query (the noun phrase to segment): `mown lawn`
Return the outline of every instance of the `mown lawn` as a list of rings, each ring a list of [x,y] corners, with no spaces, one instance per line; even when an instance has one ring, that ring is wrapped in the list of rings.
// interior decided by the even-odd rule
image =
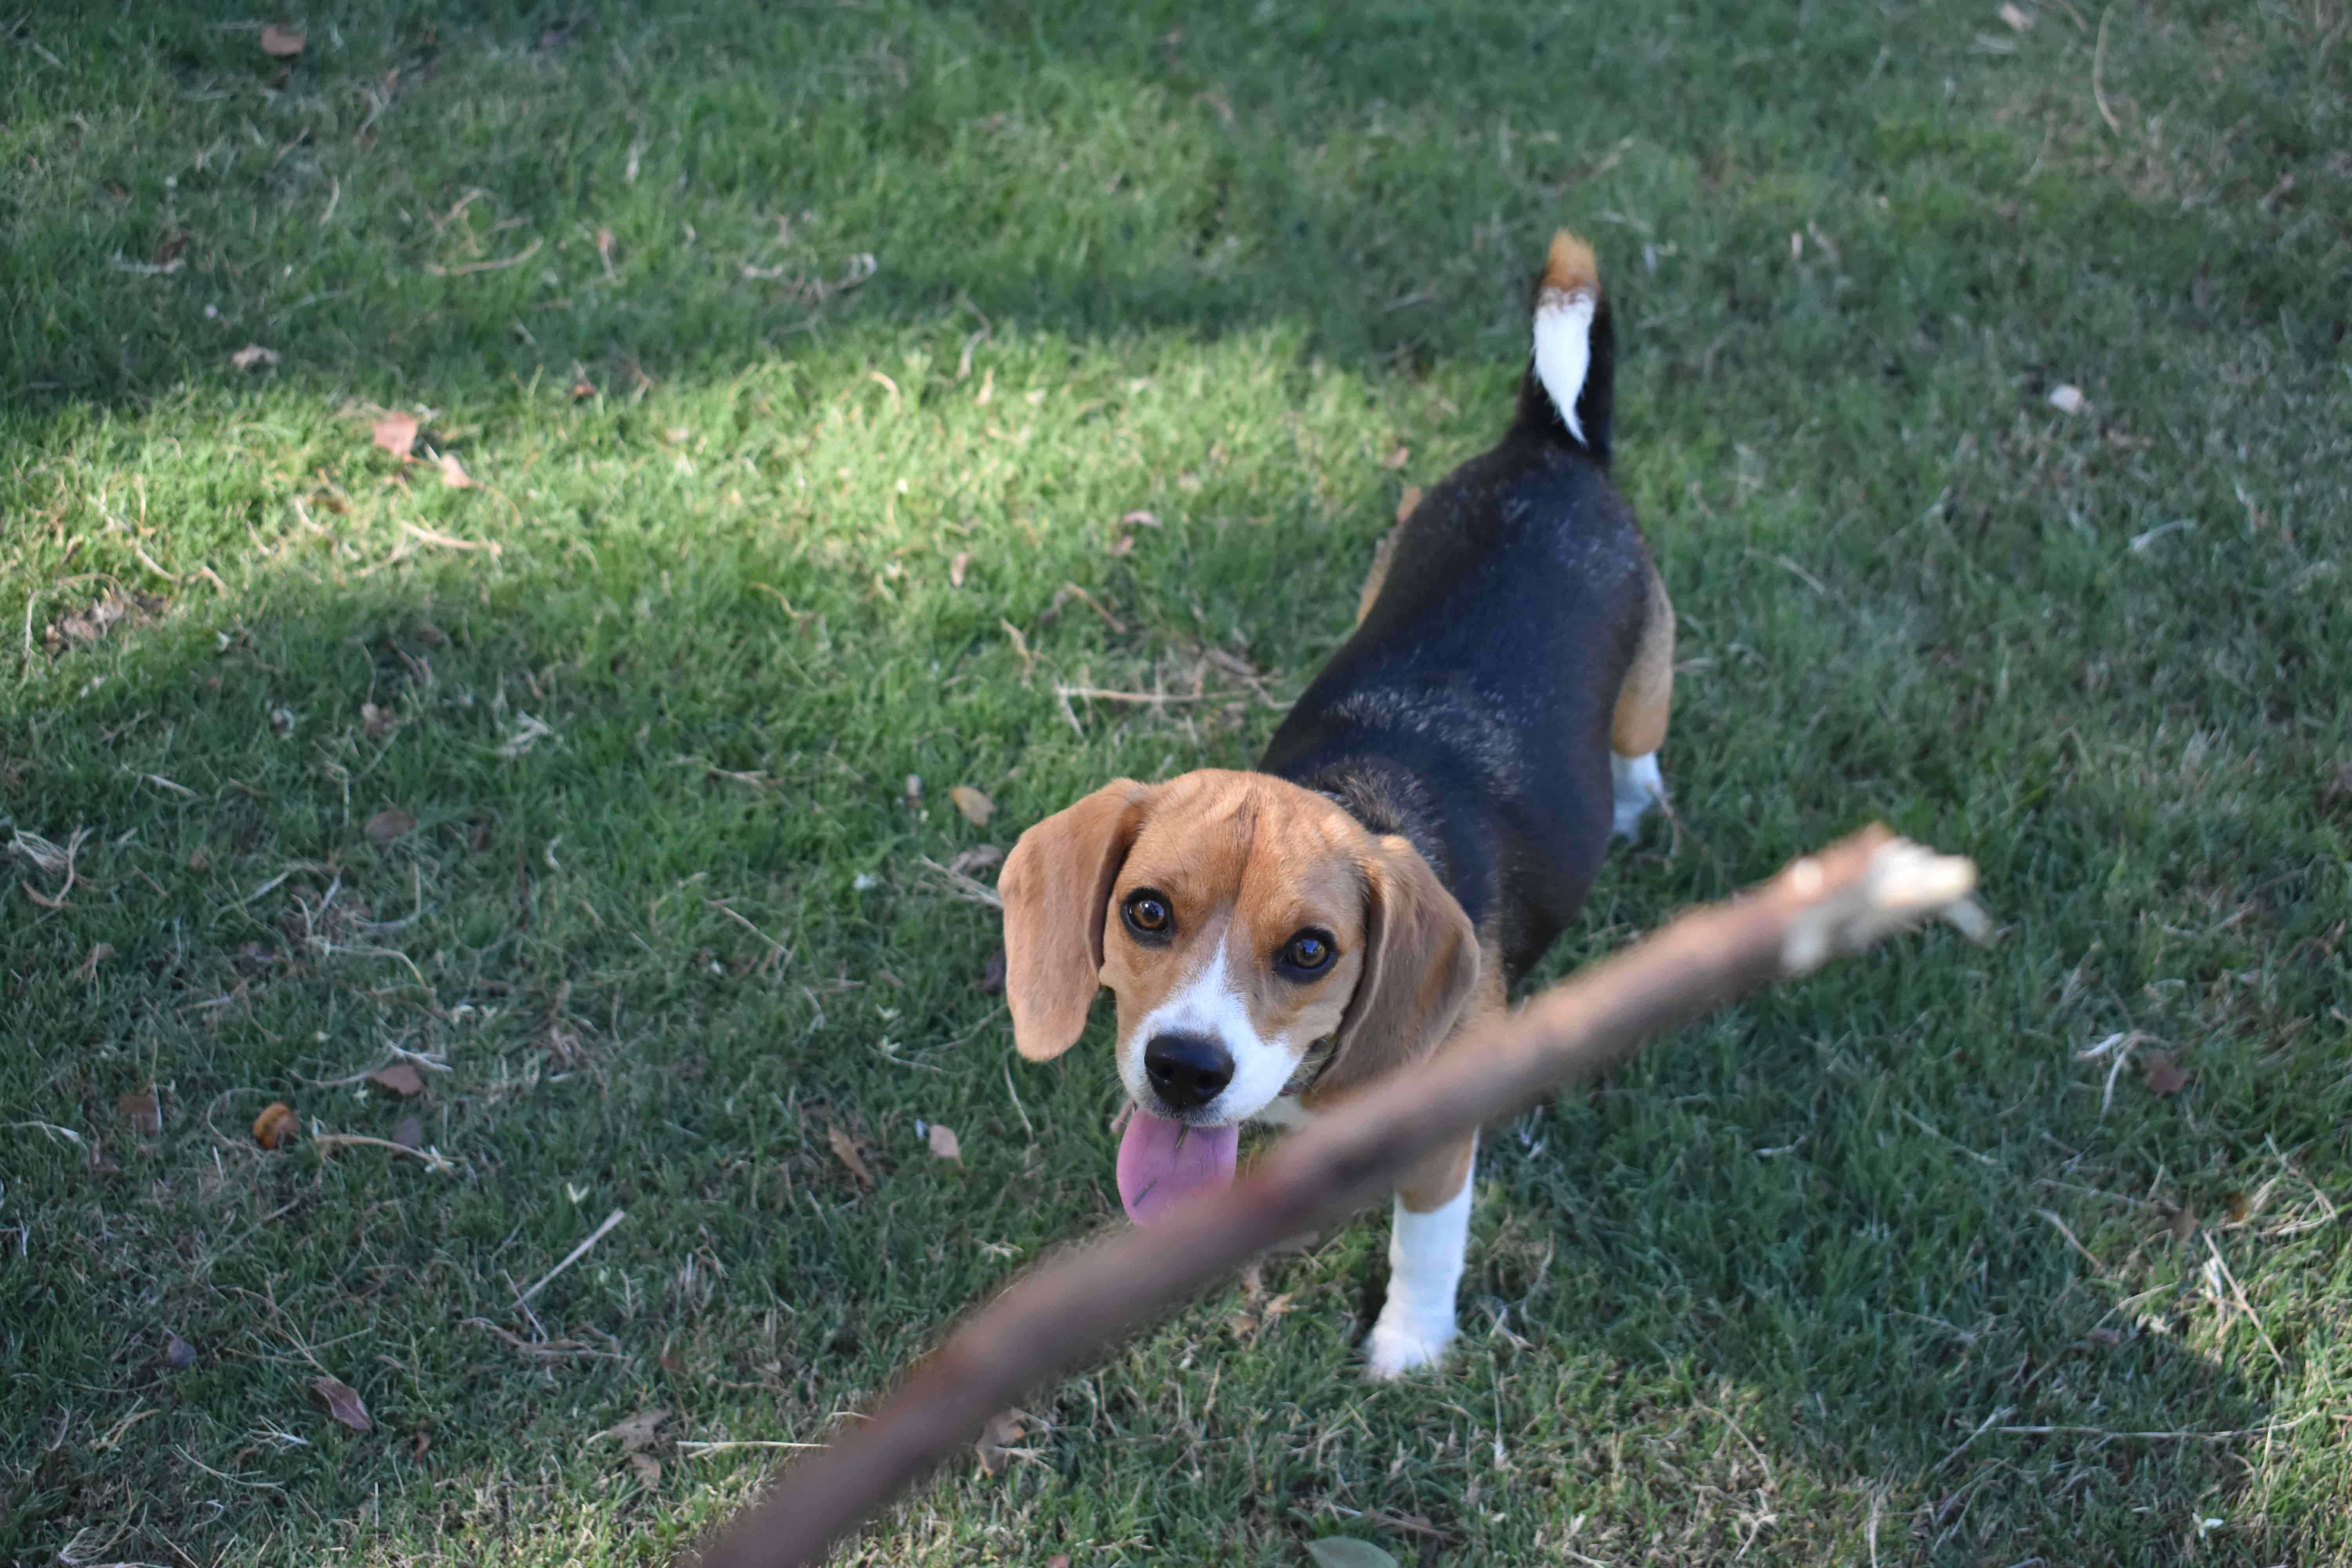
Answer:
[[[279,19],[304,47],[275,58],[247,11],[40,5],[0,29],[0,1544],[16,1564],[655,1562],[748,1492],[782,1443],[820,1442],[970,1303],[1046,1249],[1116,1220],[1105,1037],[1046,1068],[1020,1065],[984,975],[995,920],[935,871],[1111,776],[1244,764],[1349,620],[1359,576],[1401,496],[1492,438],[1524,352],[1523,280],[1558,222],[1595,237],[1619,303],[1621,468],[1682,610],[1680,707],[1666,761],[1680,819],[1614,858],[1559,972],[1872,817],[1981,863],[1996,943],[1931,933],[1717,1019],[1489,1139],[1458,1356],[1444,1375],[1372,1389],[1351,1352],[1381,1285],[1384,1226],[1360,1223],[1265,1269],[1293,1310],[1264,1317],[1232,1286],[1039,1402],[1028,1454],[995,1480],[959,1466],[844,1554],[866,1563],[1303,1563],[1307,1539],[1347,1532],[1418,1563],[2336,1563],[2352,1554],[2349,847],[2352,843],[2352,40],[2342,4],[2073,5],[677,5],[361,4]],[[373,1429],[349,1430],[312,1388],[326,1374],[356,1391]],[[278,1100],[306,1135],[266,1152],[248,1127]],[[628,1217],[524,1303],[517,1299],[617,1208]],[[423,432],[404,464],[371,437],[399,412]],[[361,1076],[405,1063],[413,1099]]]

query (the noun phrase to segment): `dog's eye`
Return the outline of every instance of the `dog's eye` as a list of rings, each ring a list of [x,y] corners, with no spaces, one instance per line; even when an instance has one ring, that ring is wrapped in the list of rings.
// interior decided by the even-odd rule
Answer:
[[[1141,889],[1130,894],[1122,906],[1123,918],[1131,931],[1142,937],[1164,937],[1172,931],[1172,916],[1164,897],[1154,890]]]
[[[1278,957],[1278,966],[1295,976],[1313,975],[1327,968],[1334,954],[1332,941],[1327,933],[1312,929],[1299,931],[1286,943]]]

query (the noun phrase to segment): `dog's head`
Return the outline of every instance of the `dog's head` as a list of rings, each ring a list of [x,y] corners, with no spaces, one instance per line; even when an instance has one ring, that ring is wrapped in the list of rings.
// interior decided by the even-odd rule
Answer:
[[[1407,840],[1373,836],[1332,801],[1271,775],[1204,769],[1152,787],[1119,779],[1028,830],[1012,852],[998,880],[1004,909],[1006,985],[1018,1051],[1034,1061],[1055,1058],[1077,1040],[1099,985],[1117,994],[1118,1076],[1139,1111],[1194,1129],[1229,1128],[1263,1110],[1292,1085],[1314,1052],[1316,1099],[1345,1092],[1427,1052],[1442,1041],[1476,980],[1481,957],[1473,924]]]

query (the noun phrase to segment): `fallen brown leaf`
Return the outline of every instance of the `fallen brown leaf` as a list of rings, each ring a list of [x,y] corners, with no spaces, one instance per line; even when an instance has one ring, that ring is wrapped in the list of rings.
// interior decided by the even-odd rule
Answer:
[[[2196,1231],[2199,1223],[2198,1216],[2193,1209],[2183,1207],[2169,1210],[2167,1216],[2170,1233],[2176,1241],[2185,1241]]]
[[[951,587],[960,589],[964,584],[971,555],[970,552],[959,552],[951,558],[949,574]]]
[[[984,844],[967,847],[951,858],[948,868],[953,873],[969,876],[973,872],[995,867],[1004,859],[1004,850],[993,845]]]
[[[956,1133],[946,1126],[934,1122],[929,1125],[927,1137],[930,1152],[938,1158],[961,1163],[960,1142]]]
[[[336,1420],[354,1431],[364,1433],[373,1429],[373,1422],[359,1394],[349,1386],[332,1376],[321,1375],[313,1381],[312,1387],[326,1402],[331,1414]]]
[[[1057,1553],[1047,1561],[1045,1568],[1070,1568],[1071,1558],[1066,1553]]]
[[[416,826],[416,819],[413,815],[395,807],[387,807],[375,814],[365,823],[364,833],[369,841],[379,849],[385,848]]]
[[[2021,34],[2030,30],[2033,25],[2033,17],[2015,5],[2005,0],[1997,12],[2000,20],[2013,31]]]
[[[1401,444],[1381,459],[1381,466],[1392,469],[1402,469],[1410,458],[1410,447]]]
[[[2243,1192],[2234,1191],[2227,1194],[2225,1206],[2229,1224],[2242,1225],[2250,1218],[2253,1211],[2252,1202]]]
[[[184,1371],[193,1366],[196,1360],[196,1352],[189,1342],[173,1334],[168,1341],[164,1355],[165,1364],[176,1371]]]
[[[159,1100],[152,1090],[121,1094],[118,1100],[119,1110],[134,1132],[142,1135],[154,1135],[162,1131]]]
[[[411,455],[419,431],[415,417],[406,414],[394,413],[374,423],[373,429],[373,444],[404,462]]]
[[[667,1419],[668,1412],[662,1407],[653,1407],[642,1411],[597,1435],[617,1438],[625,1452],[633,1454],[654,1445],[660,1426]]]
[[[289,58],[299,56],[303,51],[306,40],[303,33],[281,27],[274,24],[268,24],[261,29],[259,40],[261,47],[266,54],[278,58]]]
[[[460,461],[455,455],[444,452],[437,457],[437,467],[444,482],[451,488],[462,489],[472,487],[475,483],[466,472]]]
[[[190,853],[185,863],[190,872],[202,873],[210,869],[212,863],[208,851],[201,847]]]
[[[984,1473],[992,1478],[1002,1473],[1006,1467],[1009,1449],[1025,1435],[1027,1419],[1026,1412],[1015,1408],[1000,1412],[989,1418],[975,1446],[975,1451]]]
[[[110,943],[100,942],[93,945],[75,972],[75,979],[89,980],[93,978],[100,964],[115,955],[117,950]]]
[[[873,1189],[877,1182],[863,1159],[856,1142],[835,1124],[828,1123],[827,1133],[829,1145],[836,1156],[863,1187]]]
[[[430,1436],[420,1431],[413,1435],[411,1447],[411,1461],[421,1461],[432,1447]]]
[[[257,343],[249,343],[230,354],[230,362],[235,368],[245,370],[271,367],[278,363],[281,357],[274,351]]]
[[[1006,955],[1003,948],[1000,947],[992,952],[984,963],[981,977],[976,983],[976,988],[986,994],[995,994],[1003,991],[1006,976]]]
[[[393,1142],[404,1148],[418,1149],[424,1146],[425,1132],[424,1121],[420,1116],[411,1115],[401,1120],[393,1132]]]
[[[1115,558],[1127,556],[1132,552],[1135,545],[1134,536],[1128,534],[1121,534],[1116,538],[1108,547],[1108,553]]]
[[[291,1107],[282,1101],[271,1103],[257,1115],[252,1125],[252,1134],[257,1143],[266,1150],[277,1150],[299,1136],[299,1121]]]
[[[659,1461],[648,1455],[639,1453],[629,1455],[629,1462],[633,1470],[642,1481],[649,1485],[659,1482],[662,1472],[662,1467]]]
[[[2189,1084],[2189,1079],[2173,1061],[2168,1052],[2151,1052],[2147,1058],[2144,1070],[2144,1080],[2147,1088],[2159,1096],[2171,1096]]]
[[[970,785],[959,784],[950,788],[950,801],[966,820],[978,826],[985,826],[996,809],[994,804],[984,793]]]
[[[411,1098],[422,1093],[425,1086],[417,1068],[408,1062],[400,1060],[367,1074],[369,1081],[402,1098]]]
[[[1135,510],[1122,515],[1120,522],[1156,528],[1162,526],[1160,520],[1151,511],[1141,510]]]

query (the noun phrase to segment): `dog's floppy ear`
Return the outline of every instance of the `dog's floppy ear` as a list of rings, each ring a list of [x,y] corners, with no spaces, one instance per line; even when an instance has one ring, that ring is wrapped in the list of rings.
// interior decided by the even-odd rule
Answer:
[[[1429,1053],[1444,1041],[1477,981],[1482,961],[1475,929],[1457,900],[1444,888],[1419,852],[1402,837],[1388,836],[1380,839],[1380,852],[1364,861],[1367,887],[1366,950],[1362,973],[1341,1020],[1330,1062],[1313,1088],[1317,1100],[1343,1095]]]
[[[1121,777],[1030,828],[1020,837],[999,876],[1006,962],[1005,992],[1013,1017],[1016,1048],[1025,1059],[1053,1059],[1076,1043],[1099,985],[1105,911],[1112,885],[1138,831],[1151,788]]]

